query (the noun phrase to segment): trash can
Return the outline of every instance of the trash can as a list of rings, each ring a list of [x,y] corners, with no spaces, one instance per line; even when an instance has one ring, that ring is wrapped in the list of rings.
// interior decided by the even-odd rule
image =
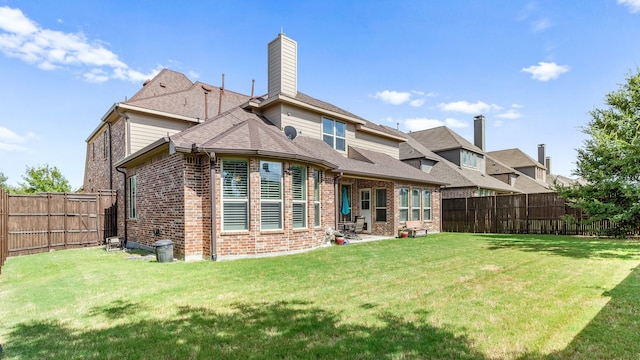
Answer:
[[[157,262],[161,263],[168,262],[173,262],[173,247],[174,243],[170,240],[166,239],[164,240],[160,240],[155,242],[154,244],[156,255]]]

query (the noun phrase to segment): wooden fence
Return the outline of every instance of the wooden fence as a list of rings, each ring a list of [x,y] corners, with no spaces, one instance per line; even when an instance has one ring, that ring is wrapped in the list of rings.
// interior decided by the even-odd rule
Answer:
[[[442,199],[442,230],[450,232],[497,233],[525,233],[548,234],[584,235],[596,235],[611,227],[610,223],[605,221],[586,224],[581,221],[586,218],[581,210],[569,207],[557,193],[540,193],[536,194],[522,194],[479,197]]]
[[[3,266],[9,254],[8,239],[8,195],[1,186],[0,189],[0,274]]]
[[[106,237],[115,236],[117,232],[116,191],[102,191],[98,193],[46,193],[35,195],[22,195],[12,194],[7,196],[2,202],[6,202],[6,231],[7,237],[3,245],[7,247],[7,256],[16,256],[69,248],[102,245]]]

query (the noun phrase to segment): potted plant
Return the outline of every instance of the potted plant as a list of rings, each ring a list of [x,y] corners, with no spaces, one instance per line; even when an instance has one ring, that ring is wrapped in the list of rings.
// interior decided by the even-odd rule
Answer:
[[[398,228],[398,238],[408,238],[409,234],[409,232],[406,226],[401,226],[403,227]]]

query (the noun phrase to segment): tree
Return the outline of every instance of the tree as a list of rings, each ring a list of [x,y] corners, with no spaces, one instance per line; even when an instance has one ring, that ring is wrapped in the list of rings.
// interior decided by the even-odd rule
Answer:
[[[640,228],[640,73],[628,75],[625,83],[617,90],[606,95],[607,108],[590,111],[591,120],[581,131],[590,137],[584,141],[584,146],[577,150],[577,168],[573,173],[586,181],[569,187],[557,187],[558,192],[573,206],[583,209],[590,220],[611,220],[615,227],[608,235],[623,236]]]
[[[22,177],[25,181],[25,183],[19,183],[16,192],[21,193],[29,194],[31,193],[54,192],[71,192],[71,187],[68,181],[61,173],[57,167],[51,167],[47,164],[34,167],[27,166],[25,173]]]

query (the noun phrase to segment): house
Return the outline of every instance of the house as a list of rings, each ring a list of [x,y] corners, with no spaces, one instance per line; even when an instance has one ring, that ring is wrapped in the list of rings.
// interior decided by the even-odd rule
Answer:
[[[432,232],[440,229],[440,188],[444,183],[433,176],[400,161],[400,146],[407,138],[351,113],[298,91],[297,86],[297,43],[282,33],[268,45],[268,93],[261,96],[245,95],[199,82],[193,83],[183,75],[169,70],[162,71],[129,100],[114,104],[87,140],[87,164],[85,174],[85,189],[89,191],[105,188],[119,189],[119,234],[130,244],[150,246],[158,239],[172,239],[178,257],[186,260],[231,258],[302,251],[327,245],[326,228],[339,228],[342,223],[354,221],[356,216],[364,216],[366,232],[392,237],[405,220],[418,220]]]
[[[408,140],[400,146],[402,160],[433,175],[448,184],[442,189],[442,198],[455,198],[520,193],[535,193],[551,191],[543,184],[527,178],[525,174],[501,162],[485,151],[485,121],[484,116],[480,115],[474,118],[474,144],[468,141],[452,130],[445,126],[407,133]]]

